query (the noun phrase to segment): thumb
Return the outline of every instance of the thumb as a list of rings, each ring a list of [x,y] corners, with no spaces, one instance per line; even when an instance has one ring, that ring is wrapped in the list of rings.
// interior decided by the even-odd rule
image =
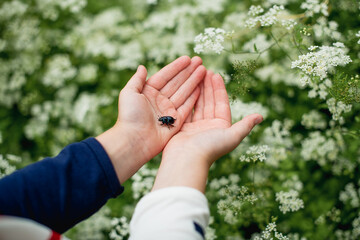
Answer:
[[[131,89],[136,92],[141,93],[144,85],[146,81],[147,72],[146,68],[142,65],[140,65],[137,69],[137,71],[136,72],[128,82],[125,87]]]
[[[240,144],[240,143],[251,131],[255,126],[263,121],[263,119],[262,115],[258,114],[252,114],[245,117],[240,121],[232,125],[229,129],[231,132],[231,137],[234,142],[235,146],[233,147],[235,147]]]

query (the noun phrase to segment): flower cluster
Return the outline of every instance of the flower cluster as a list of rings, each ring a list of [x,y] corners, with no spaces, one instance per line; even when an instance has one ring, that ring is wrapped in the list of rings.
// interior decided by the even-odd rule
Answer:
[[[345,187],[344,191],[341,191],[339,196],[340,202],[341,200],[344,204],[349,203],[352,208],[356,208],[360,207],[360,188],[356,189],[354,183],[348,183]]]
[[[21,162],[21,158],[17,156],[10,154],[8,154],[4,155],[0,154],[0,179],[10,174],[16,170],[16,167],[12,164]],[[1,144],[1,140],[0,142]]]
[[[224,217],[224,221],[230,224],[235,224],[238,220],[238,215],[241,211],[245,204],[253,204],[258,200],[258,196],[250,192],[248,188],[244,186],[239,187],[239,183],[240,179],[238,175],[234,174],[230,174],[228,178],[222,177],[219,179],[215,179],[210,182],[209,186],[211,190],[216,192],[220,199],[217,204],[218,213]]]
[[[322,47],[315,46],[308,47],[311,52],[304,55],[300,55],[298,60],[292,61],[292,68],[299,68],[306,76],[310,77],[318,77],[322,80],[328,76],[328,71],[333,67],[339,66],[343,66],[353,61],[346,55],[344,45],[341,43],[334,43],[334,46],[320,46]],[[309,82],[309,78],[305,77],[301,79],[304,86]]]
[[[310,160],[314,160],[318,162],[321,166],[325,165],[329,160],[334,162],[336,158],[337,160],[338,155],[341,150],[340,146],[337,143],[334,138],[329,138],[323,135],[319,131],[315,131],[310,133],[309,137],[302,141],[302,146],[301,155],[303,159],[307,161]]]
[[[345,120],[344,119],[342,115],[345,113],[350,112],[352,108],[352,105],[343,103],[342,101],[337,101],[333,98],[329,98],[331,99],[328,99],[326,103],[327,103],[329,110],[332,114],[332,119],[336,121],[339,121],[340,124],[343,124]]]
[[[288,154],[288,150],[293,146],[293,142],[291,139],[290,129],[293,127],[294,123],[291,119],[285,119],[283,123],[278,120],[274,120],[271,125],[264,130],[262,138],[263,143],[270,147],[270,150],[267,157],[266,164],[274,167],[278,167],[280,162],[286,159]]]
[[[138,199],[139,199],[146,194],[150,192],[154,182],[157,171],[156,169],[151,169],[144,165],[136,174],[132,176],[133,183],[132,184],[133,198],[137,200]]]
[[[238,100],[231,102],[230,105],[232,116],[233,121],[237,121],[248,115],[255,113],[257,113],[261,114],[264,118],[265,119],[267,117],[268,113],[268,109],[259,103],[255,102],[251,102],[245,103],[240,100]]]
[[[279,208],[282,213],[284,214],[291,211],[292,212],[297,211],[302,208],[304,208],[304,203],[302,199],[298,198],[299,194],[299,192],[294,190],[290,190],[289,192],[285,192],[283,191],[276,193],[276,202],[277,200],[280,204]]]
[[[310,129],[325,129],[327,125],[327,123],[325,120],[323,115],[319,112],[315,110],[313,110],[308,113],[304,114],[302,117],[301,123],[305,128]]]
[[[243,155],[238,159],[242,162],[255,162],[259,161],[262,162],[266,160],[266,153],[270,150],[269,146],[265,145],[260,145],[262,146],[252,146],[246,151],[246,155]]]
[[[195,37],[194,41],[196,45],[194,48],[194,51],[199,54],[200,53],[209,51],[210,52],[214,52],[218,54],[219,54],[224,50],[224,46],[223,46],[225,39],[225,37],[231,35],[231,33],[227,33],[224,29],[218,28],[206,28],[203,33],[201,33]]]
[[[306,2],[304,2],[301,4],[301,8],[306,10],[305,14],[310,17],[314,15],[320,13],[324,15],[324,16],[328,16],[328,7],[326,3],[324,2],[320,3],[320,0],[306,0]]]
[[[253,238],[251,239],[256,240],[270,240],[274,239],[281,240],[289,240],[289,238],[281,233],[279,231],[278,233],[277,227],[275,222],[272,222],[267,225],[264,231],[263,231],[259,234],[254,234]]]
[[[249,10],[248,15],[252,17],[248,19],[245,24],[247,28],[254,28],[259,22],[260,26],[266,27],[274,25],[278,23],[279,23],[287,29],[289,30],[293,28],[296,24],[295,20],[289,19],[281,19],[280,14],[285,9],[283,5],[277,6],[279,5],[275,5],[271,7],[268,11],[261,15],[258,14],[265,12],[264,11],[264,9],[260,6],[256,6],[252,5]]]
[[[128,237],[130,232],[129,225],[127,218],[123,216],[124,217],[117,218],[113,218],[111,221],[111,231],[109,234],[109,238],[113,240],[120,240],[127,239]]]
[[[64,85],[65,81],[72,78],[76,75],[77,71],[76,70],[72,65],[71,63],[68,55],[57,55],[52,57],[49,61],[47,65],[47,70],[42,80],[44,85],[53,87],[58,88]]]

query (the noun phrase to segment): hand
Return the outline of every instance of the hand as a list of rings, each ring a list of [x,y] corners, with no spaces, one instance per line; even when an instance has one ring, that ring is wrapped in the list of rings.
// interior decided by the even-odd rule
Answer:
[[[180,130],[167,144],[163,152],[161,165],[153,189],[177,185],[193,187],[198,189],[204,192],[208,171],[213,162],[221,156],[233,150],[250,132],[254,126],[262,121],[262,116],[258,114],[253,114],[232,125],[231,122],[231,114],[228,97],[222,77],[218,74],[214,75],[211,71],[207,71],[204,82],[200,84],[200,95],[195,106],[194,113],[188,117]]]
[[[201,65],[202,61],[198,56],[191,59],[186,56],[179,58],[162,69],[146,81],[147,73],[145,67],[139,66],[137,71],[120,93],[119,98],[119,110],[118,119],[114,127],[96,138],[104,147],[114,165],[116,171],[121,183],[130,177],[142,166],[148,161],[162,151],[169,139],[180,130],[185,120],[192,110],[200,92],[198,85],[203,79],[206,73],[206,69]],[[157,119],[161,116],[172,116],[175,120],[173,126],[162,125]]]

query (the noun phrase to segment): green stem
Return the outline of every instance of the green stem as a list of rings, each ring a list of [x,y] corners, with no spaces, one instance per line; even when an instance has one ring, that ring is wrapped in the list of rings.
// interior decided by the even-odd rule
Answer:
[[[292,62],[293,60],[288,54],[280,45],[278,41],[275,37],[271,31],[270,30],[270,35],[278,46],[285,54]]]

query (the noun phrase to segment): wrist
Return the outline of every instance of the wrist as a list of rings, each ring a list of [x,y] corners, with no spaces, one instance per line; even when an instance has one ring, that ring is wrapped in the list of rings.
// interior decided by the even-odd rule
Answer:
[[[115,126],[96,137],[96,139],[102,146],[105,150],[110,159],[115,170],[117,176],[121,184],[122,184],[140,169],[146,160],[142,150],[140,149],[136,136],[132,136],[129,132],[124,129]]]
[[[190,156],[186,154],[170,155],[163,154],[163,158],[154,183],[153,190],[155,190],[167,187],[180,186],[190,187],[198,190],[204,193],[205,191],[206,184],[209,168],[210,167],[208,163],[205,159],[194,157],[196,156]]]

